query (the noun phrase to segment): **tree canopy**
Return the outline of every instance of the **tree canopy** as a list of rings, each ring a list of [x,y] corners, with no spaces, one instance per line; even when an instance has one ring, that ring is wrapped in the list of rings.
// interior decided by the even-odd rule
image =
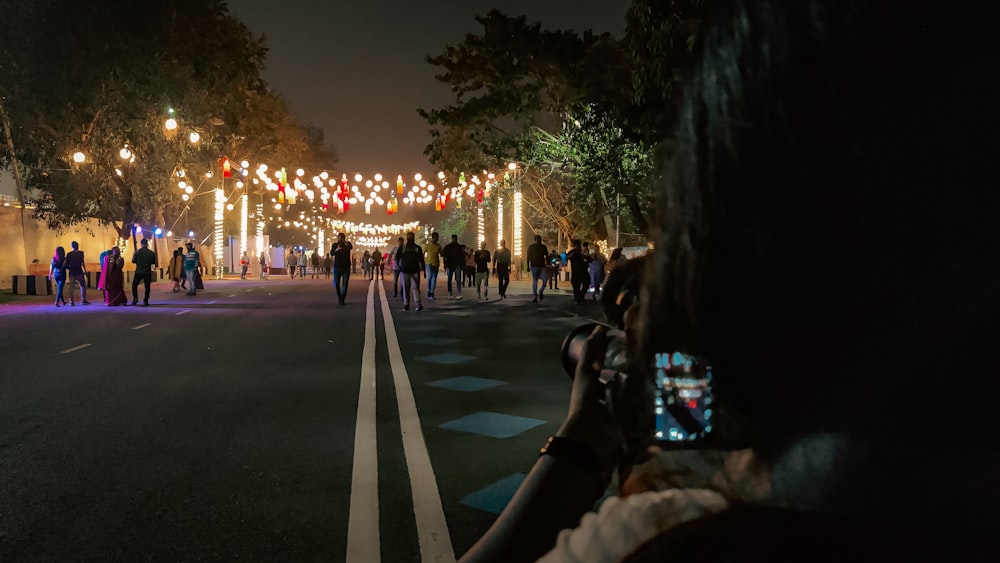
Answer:
[[[482,35],[468,35],[459,45],[448,45],[442,53],[426,60],[443,71],[435,77],[450,87],[456,100],[445,108],[419,111],[431,127],[432,142],[425,151],[436,165],[452,171],[490,169],[509,161],[519,162],[523,169],[517,185],[525,188],[529,225],[542,234],[554,228],[569,237],[617,239],[617,227],[642,237],[648,234],[654,189],[659,180],[663,154],[676,120],[676,111],[702,12],[701,0],[635,0],[627,17],[626,36],[619,40],[609,34],[545,30],[538,24],[528,24],[525,17],[511,17],[495,10],[477,19],[483,27]]]
[[[254,35],[230,13],[222,0],[178,0],[170,3],[147,0],[41,0],[30,2],[5,2],[0,5],[0,21],[5,28],[0,45],[0,99],[7,149],[0,152],[0,164],[17,169],[20,187],[31,192],[38,204],[36,214],[56,227],[94,217],[115,227],[125,238],[135,222],[160,223],[182,215],[191,205],[177,188],[179,178],[201,178],[218,169],[219,158],[260,161],[266,158],[333,167],[336,153],[325,145],[322,131],[301,123],[260,77],[267,51],[265,39]],[[171,117],[178,124],[176,130],[165,127]],[[101,25],[79,25],[84,20]]]

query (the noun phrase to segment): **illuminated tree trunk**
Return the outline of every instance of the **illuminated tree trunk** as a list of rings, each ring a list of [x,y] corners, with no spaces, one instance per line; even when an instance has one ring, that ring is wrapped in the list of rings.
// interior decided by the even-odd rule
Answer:
[[[0,101],[0,115],[5,133],[7,149],[10,156],[16,187],[20,205],[20,218],[22,230],[22,240],[21,249],[22,259],[21,263],[24,265],[24,272],[28,273],[28,265],[26,249],[27,243],[26,239],[25,214],[26,203],[24,195],[24,184],[19,164],[16,156],[14,144],[11,132],[11,123],[2,101]]]

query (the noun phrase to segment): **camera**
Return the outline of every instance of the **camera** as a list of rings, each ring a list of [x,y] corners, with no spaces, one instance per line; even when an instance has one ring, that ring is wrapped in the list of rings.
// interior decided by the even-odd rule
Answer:
[[[648,406],[652,415],[653,427],[652,431],[657,442],[663,447],[698,447],[707,441],[713,430],[714,397],[712,390],[712,366],[698,357],[679,352],[655,353],[651,367],[653,382],[652,404]],[[628,378],[629,360],[627,353],[627,340],[625,331],[608,326],[608,346],[599,376],[602,383],[608,385],[622,382]],[[597,326],[606,326],[590,322],[573,329],[563,342],[561,349],[561,362],[567,374],[572,378],[587,339]]]

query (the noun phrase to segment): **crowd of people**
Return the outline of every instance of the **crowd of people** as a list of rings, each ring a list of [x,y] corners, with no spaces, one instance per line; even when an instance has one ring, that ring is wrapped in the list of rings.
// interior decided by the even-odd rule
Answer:
[[[76,305],[75,295],[78,286],[81,305],[88,305],[87,292],[90,279],[84,252],[80,250],[78,241],[72,241],[69,254],[62,246],[56,247],[50,266],[48,275],[50,280],[55,283],[55,307],[65,306],[66,283],[69,282],[70,307]],[[109,306],[124,306],[129,304],[126,288],[125,260],[120,247],[114,246],[100,253],[98,260],[99,270],[95,288],[102,292],[105,304]],[[197,289],[203,288],[200,271],[201,266],[200,255],[191,242],[175,250],[166,270],[167,278],[173,282],[173,292],[187,288],[187,295],[195,295]],[[157,261],[156,253],[149,248],[149,240],[144,238],[140,240],[140,247],[133,252],[131,262],[136,268],[132,271],[131,306],[139,305],[139,286],[143,286],[142,305],[149,306],[151,286],[153,279],[153,269]]]
[[[462,287],[475,288],[478,300],[490,300],[490,279],[496,280],[499,299],[506,299],[513,266],[513,258],[503,239],[492,252],[484,241],[477,250],[460,243],[457,235],[451,235],[451,243],[441,246],[438,232],[433,232],[423,246],[416,245],[414,232],[405,237],[399,237],[395,247],[384,253],[379,249],[356,251],[341,232],[330,252],[290,249],[284,261],[290,278],[334,278],[339,303],[343,304],[347,294],[347,280],[351,274],[357,274],[359,262],[365,280],[384,279],[386,269],[392,273],[393,297],[404,298],[404,311],[412,300],[418,310],[423,308],[418,294],[413,293],[412,287],[419,288],[421,275],[426,281],[425,297],[433,301],[441,266],[446,270],[448,299],[462,299]],[[532,276],[532,295],[535,302],[543,300],[545,285],[558,290],[558,278],[568,266],[575,302],[582,303],[586,293],[597,301],[608,269],[624,260],[620,249],[615,249],[609,261],[596,245],[592,252],[588,244],[578,241],[564,254],[549,251],[536,235],[535,243],[529,246],[527,263]],[[57,247],[50,264],[49,277],[56,285],[56,306],[65,305],[66,283],[70,285],[71,307],[76,305],[75,292],[79,287],[80,302],[87,305],[86,292],[89,278],[84,255],[74,240],[68,254],[63,247]],[[201,256],[191,243],[174,250],[166,266],[165,277],[173,284],[172,291],[194,295],[203,288]],[[125,260],[117,246],[100,253],[97,288],[104,296],[105,303],[112,306],[129,305],[125,282]],[[154,267],[158,261],[146,238],[140,240],[141,247],[133,253],[132,305],[139,305],[139,286],[143,285],[142,304],[148,307]],[[268,279],[271,263],[269,253],[264,250],[255,261],[259,270],[259,279]],[[245,251],[240,258],[240,279],[248,279],[252,258]],[[407,258],[415,251],[420,258],[409,264]]]

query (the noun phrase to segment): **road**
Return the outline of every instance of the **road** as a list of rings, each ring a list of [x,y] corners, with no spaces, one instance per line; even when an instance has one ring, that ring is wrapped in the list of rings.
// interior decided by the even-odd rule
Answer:
[[[549,292],[542,303],[532,303],[527,282],[513,282],[507,300],[480,301],[466,288],[463,301],[442,299],[444,278],[438,280],[437,301],[424,300],[424,311],[405,311],[391,293],[391,281],[370,282],[353,275],[346,306],[338,306],[330,279],[210,280],[197,296],[170,293],[169,284],[155,283],[150,307],[105,307],[91,291],[92,305],[55,309],[44,296],[0,308],[0,561],[391,561],[449,561],[461,555],[491,524],[564,416],[570,386],[557,357],[561,341],[571,328],[600,316],[596,305],[574,306],[565,291]]]

